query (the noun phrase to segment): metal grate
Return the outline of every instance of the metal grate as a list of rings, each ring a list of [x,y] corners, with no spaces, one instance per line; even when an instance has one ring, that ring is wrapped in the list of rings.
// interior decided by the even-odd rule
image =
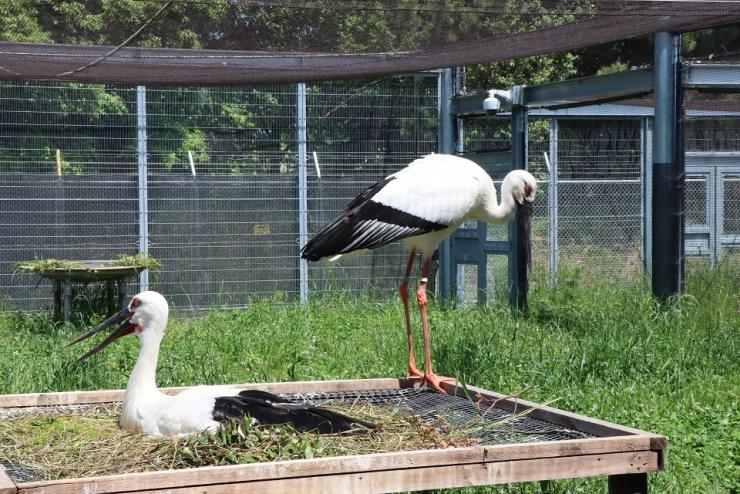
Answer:
[[[0,470],[4,469],[8,477],[15,483],[21,483],[45,480],[46,477],[42,471],[17,463],[9,461],[0,461]]]
[[[595,436],[526,415],[520,415],[498,407],[487,410],[490,405],[482,404],[481,409],[487,413],[482,417],[476,404],[463,397],[441,394],[427,388],[409,388],[403,389],[356,390],[302,394],[284,394],[287,399],[304,401],[314,404],[351,404],[360,403],[391,408],[397,413],[418,416],[424,423],[432,424],[441,418],[453,427],[460,428],[469,438],[478,440],[483,444],[490,445],[529,442],[542,442],[586,438]]]

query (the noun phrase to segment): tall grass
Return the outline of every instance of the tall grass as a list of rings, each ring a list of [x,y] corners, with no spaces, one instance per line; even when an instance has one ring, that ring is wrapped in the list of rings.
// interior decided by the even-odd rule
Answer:
[[[738,408],[740,309],[740,274],[736,268],[724,266],[721,270],[692,272],[685,294],[662,309],[643,285],[607,284],[584,287],[575,273],[561,273],[559,287],[536,284],[530,296],[529,316],[515,316],[505,306],[463,307],[435,304],[429,309],[436,371],[475,385],[502,392],[514,392],[533,384],[526,397],[536,402],[560,398],[555,406],[669,436],[666,471],[651,476],[652,493],[734,493],[740,490],[738,460],[740,420]],[[400,305],[395,299],[382,302],[340,298],[316,300],[304,306],[288,305],[265,299],[239,311],[214,310],[197,319],[172,318],[163,346],[158,373],[160,386],[200,384],[399,376],[405,372],[405,342]],[[112,346],[79,367],[71,363],[84,349],[63,346],[83,329],[69,324],[56,326],[44,315],[6,314],[0,317],[0,393],[11,393],[124,387],[138,351],[134,337]],[[544,492],[567,493],[606,492],[604,478],[551,482]],[[463,492],[540,493],[540,483],[472,489]]]

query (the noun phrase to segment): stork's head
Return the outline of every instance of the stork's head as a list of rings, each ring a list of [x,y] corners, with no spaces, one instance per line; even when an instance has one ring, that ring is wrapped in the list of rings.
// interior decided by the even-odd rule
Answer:
[[[78,359],[79,363],[101,350],[120,337],[135,333],[142,338],[150,338],[161,340],[168,318],[168,303],[162,295],[153,291],[145,291],[134,296],[128,306],[71,342],[70,345],[80,342],[109,327],[120,324],[116,330],[108,336],[105,340]]]
[[[535,178],[528,172],[524,170],[514,170],[508,174],[506,178],[510,180],[511,190],[515,202],[520,206],[534,202],[537,188],[537,183]]]

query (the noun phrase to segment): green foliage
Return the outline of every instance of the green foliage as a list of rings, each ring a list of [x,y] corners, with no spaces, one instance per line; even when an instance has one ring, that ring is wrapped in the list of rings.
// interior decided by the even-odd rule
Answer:
[[[207,147],[204,130],[198,129],[193,129],[179,128],[178,132],[180,135],[178,139],[179,145],[177,152],[170,153],[164,157],[164,164],[165,170],[170,171],[178,164],[189,168],[187,154],[189,150],[192,153],[193,161],[199,165],[208,164],[211,160],[210,156],[207,151]]]
[[[141,268],[146,269],[159,269],[161,266],[161,262],[147,253],[140,252],[135,254],[123,254],[119,255],[117,260],[110,264],[113,266],[124,266]]]
[[[39,23],[38,13],[35,0],[18,0],[13,2],[4,2],[0,3],[0,41],[35,42],[47,42],[51,41],[51,37],[49,33],[43,32]]]
[[[84,264],[77,262],[73,262],[54,259],[37,259],[30,261],[26,261],[17,263],[15,269],[15,273],[27,271],[39,273],[49,270],[56,269],[74,269],[83,268]]]
[[[268,427],[251,425],[251,417],[246,416],[239,420],[231,420],[222,425],[216,434],[205,432],[185,438],[182,444],[175,447],[175,455],[185,466],[200,466],[247,463],[310,458],[314,457],[314,452],[323,448],[318,433],[299,432],[289,425]]]

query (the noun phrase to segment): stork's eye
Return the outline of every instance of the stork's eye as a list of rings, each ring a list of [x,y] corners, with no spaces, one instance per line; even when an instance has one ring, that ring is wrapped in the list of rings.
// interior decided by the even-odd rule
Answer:
[[[139,307],[142,303],[138,298],[134,298],[131,303],[131,309]]]

